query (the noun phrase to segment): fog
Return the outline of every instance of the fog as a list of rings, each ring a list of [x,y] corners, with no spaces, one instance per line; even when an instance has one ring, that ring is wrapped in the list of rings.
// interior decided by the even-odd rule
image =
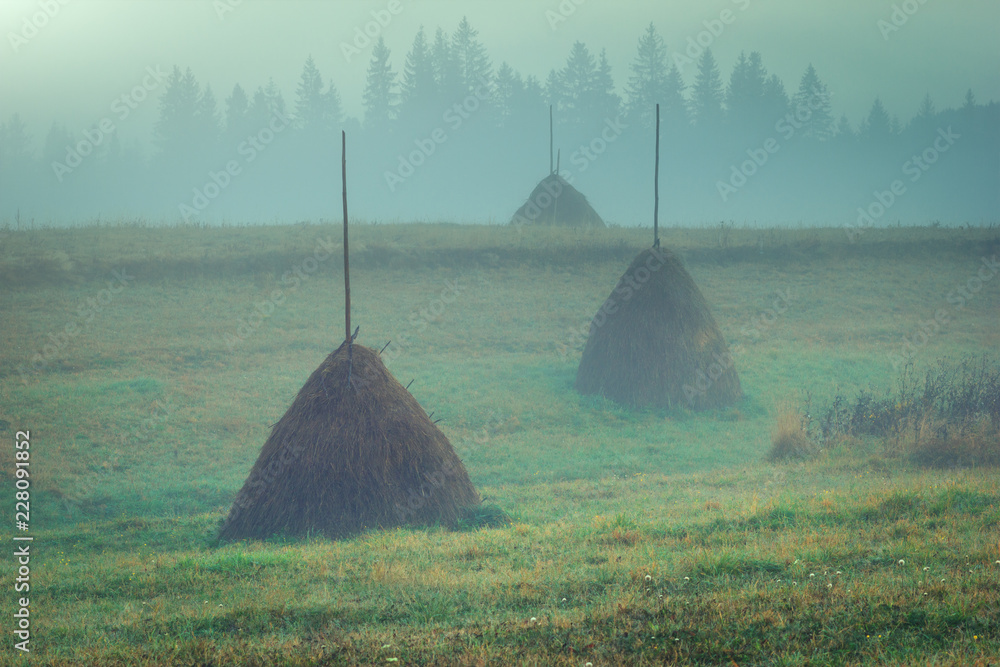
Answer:
[[[338,218],[341,129],[347,132],[351,207],[356,218],[374,221],[432,221],[506,223],[550,167],[548,108],[552,104],[560,173],[582,191],[605,221],[624,226],[652,223],[653,104],[662,104],[661,220],[666,224],[849,225],[993,223],[1000,213],[1000,88],[997,2],[802,2],[743,0],[614,3],[591,0],[492,2],[287,2],[245,1],[125,2],[26,0],[0,5],[0,225],[68,225],[141,220],[151,224],[249,224]]]

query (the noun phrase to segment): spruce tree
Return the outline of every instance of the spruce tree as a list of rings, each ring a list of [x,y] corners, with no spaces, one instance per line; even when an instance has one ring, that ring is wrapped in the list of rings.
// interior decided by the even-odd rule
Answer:
[[[630,124],[648,128],[654,124],[655,104],[660,103],[667,105],[676,105],[676,99],[671,99],[675,93],[681,94],[676,82],[680,80],[679,72],[674,76],[673,70],[668,74],[666,63],[667,54],[662,38],[658,35],[654,25],[650,23],[644,34],[639,39],[636,58],[630,65],[630,74],[626,87],[626,101],[625,108]],[[669,77],[674,77],[674,84],[669,83]]]
[[[452,39],[452,53],[458,68],[460,85],[463,93],[467,95],[478,91],[488,93],[489,81],[491,77],[492,67],[485,48],[478,38],[478,31],[473,29],[467,18],[463,17]]]
[[[436,101],[437,89],[431,47],[427,41],[423,26],[418,30],[404,64],[400,98],[400,114],[412,117],[421,117],[431,112],[433,108],[441,105]]]
[[[365,111],[365,122],[369,127],[385,129],[395,117],[397,92],[396,75],[389,62],[390,52],[385,43],[384,38],[380,36],[373,50],[371,61],[367,72],[363,98],[363,104]]]
[[[793,107],[796,117],[803,126],[800,131],[801,136],[822,141],[831,137],[834,129],[834,123],[831,104],[830,100],[831,96],[825,84],[821,82],[812,64],[810,63],[800,82],[799,88],[793,100]]]
[[[313,132],[320,130],[326,125],[326,102],[324,98],[322,77],[311,55],[309,55],[303,69],[296,91],[296,102],[294,118],[295,125],[298,129]]]
[[[724,97],[723,86],[719,69],[710,49],[705,49],[698,61],[698,70],[692,91],[691,108],[693,120],[696,126],[707,129],[720,127],[722,123],[723,113],[722,105]]]

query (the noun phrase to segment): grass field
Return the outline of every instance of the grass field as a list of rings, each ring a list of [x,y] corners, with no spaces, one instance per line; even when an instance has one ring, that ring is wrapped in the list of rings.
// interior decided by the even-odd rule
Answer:
[[[634,255],[651,240],[648,230],[616,229],[579,232],[444,225],[358,225],[352,229],[352,322],[360,326],[359,343],[384,351],[389,367],[447,434],[485,500],[512,515],[512,527],[464,531],[433,528],[368,532],[353,539],[216,544],[214,534],[270,432],[310,373],[343,338],[343,280],[339,225],[310,224],[285,227],[161,228],[127,225],[72,229],[4,230],[0,236],[0,420],[4,485],[13,537],[15,431],[30,431],[30,664],[68,665],[538,664],[999,665],[1000,647],[1000,475],[990,467],[923,468],[878,438],[842,438],[805,460],[771,462],[771,432],[782,409],[825,406],[835,395],[892,388],[901,358],[922,369],[1000,350],[1000,278],[990,271],[1000,246],[997,229],[871,229],[852,242],[842,229],[667,229],[661,242],[681,253],[731,346],[746,397],[735,407],[714,412],[633,412],[571,390],[587,324]],[[8,630],[15,628],[14,560],[3,561]],[[24,663],[8,631],[0,664]]]

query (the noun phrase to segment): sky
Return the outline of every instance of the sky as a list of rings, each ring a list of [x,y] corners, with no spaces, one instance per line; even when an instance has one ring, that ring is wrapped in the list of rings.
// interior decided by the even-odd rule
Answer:
[[[995,0],[814,1],[798,0],[617,1],[605,0],[389,0],[363,1],[175,0],[0,0],[0,121],[17,111],[25,118],[38,148],[54,120],[76,132],[110,115],[114,101],[145,83],[149,93],[118,126],[122,138],[146,141],[157,114],[158,81],[147,73],[190,67],[201,84],[210,83],[221,106],[236,82],[251,90],[273,78],[291,106],[304,61],[311,54],[325,79],[334,79],[348,115],[362,116],[361,94],[372,45],[361,42],[356,54],[343,52],[366,27],[385,38],[398,71],[421,24],[431,36],[438,25],[450,33],[466,15],[496,64],[505,61],[521,73],[544,79],[550,69],[563,66],[574,41],[581,40],[596,53],[605,47],[621,94],[639,36],[652,21],[672,54],[678,54],[687,83],[694,81],[694,64],[684,65],[685,50],[697,39],[711,48],[726,79],[740,51],[760,50],[766,68],[780,76],[792,93],[809,62],[833,93],[834,114],[845,114],[856,126],[877,96],[904,122],[914,114],[924,94],[930,93],[938,108],[957,107],[970,87],[979,101],[1000,100],[1000,53],[1000,3]]]

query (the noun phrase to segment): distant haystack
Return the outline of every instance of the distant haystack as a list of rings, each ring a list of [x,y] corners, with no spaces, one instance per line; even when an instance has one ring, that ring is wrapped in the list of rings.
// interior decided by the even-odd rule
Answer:
[[[605,227],[605,223],[590,205],[585,196],[559,175],[553,171],[536,186],[527,200],[517,211],[511,219],[511,225],[531,224],[576,226],[585,227]]]
[[[688,407],[697,410],[730,405],[741,397],[742,392],[731,354],[702,294],[677,257],[665,248],[653,247],[643,251],[637,256],[592,320],[589,336],[579,365],[575,386],[580,393],[601,395],[629,407]]]
[[[465,468],[445,435],[434,425],[412,395],[394,378],[373,349],[345,342],[314,371],[265,443],[219,534],[222,540],[262,539],[275,534],[294,536],[314,533],[338,538],[369,528],[384,528],[407,524],[454,524],[461,508],[481,503]]]

